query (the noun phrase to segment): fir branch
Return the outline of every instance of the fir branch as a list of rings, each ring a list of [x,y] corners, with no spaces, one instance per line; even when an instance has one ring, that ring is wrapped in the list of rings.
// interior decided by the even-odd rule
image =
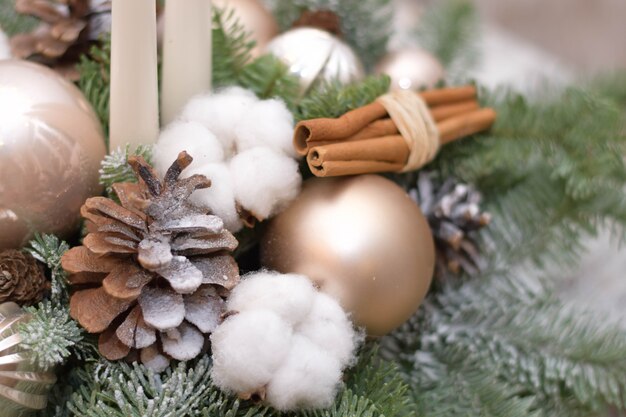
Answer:
[[[235,16],[234,10],[213,8],[213,22],[214,26],[212,36],[213,85],[217,88],[223,86],[235,85],[244,68],[251,58],[250,52],[254,46],[254,41],[252,41],[249,34]]]
[[[420,20],[420,25],[416,35],[420,44],[439,58],[443,66],[447,69],[449,78],[456,78],[465,74],[478,62],[479,21],[477,12],[472,2],[468,0],[444,0],[435,3],[429,8]]]
[[[318,87],[307,95],[299,104],[295,114],[296,120],[305,120],[323,117],[335,118],[340,116],[350,110],[369,104],[381,95],[385,94],[389,90],[390,81],[389,77],[385,75],[368,77],[362,82],[346,85],[336,82],[332,82]]]
[[[53,306],[50,301],[45,301],[34,307],[29,307],[25,310],[32,315],[32,319],[21,325],[19,329],[22,339],[22,347],[30,353],[29,358],[32,364],[42,369],[46,370],[63,363],[72,353],[76,353],[79,357],[83,357],[88,353],[89,347],[83,343],[83,332],[75,321],[70,318],[68,309],[58,306]]]
[[[344,0],[340,1],[322,0],[295,0],[291,1],[273,1],[271,5],[282,29],[287,31],[305,10],[331,10],[339,16],[342,33],[348,43],[354,47],[356,53],[363,61],[367,68],[371,68],[385,54],[388,41],[391,34],[392,22],[392,10],[390,0]]]
[[[51,272],[51,294],[50,298],[56,306],[61,306],[66,304],[69,298],[67,277],[65,272],[61,266],[61,256],[69,249],[69,245],[54,235],[40,234],[36,234],[34,240],[29,242],[30,247],[26,249],[33,257],[46,265]]]
[[[278,98],[282,99],[292,110],[299,95],[299,86],[297,78],[290,74],[288,68],[277,58],[271,55],[265,55],[256,59],[243,68],[238,78],[238,85],[251,90],[261,99]]]
[[[152,148],[150,145],[139,145],[132,153],[128,144],[124,149],[118,148],[105,157],[101,164],[99,183],[105,186],[107,195],[112,199],[115,195],[111,185],[117,183],[121,183],[125,182],[136,183],[137,181],[136,175],[128,163],[129,156],[141,156],[150,163]]]
[[[493,222],[483,234],[493,247],[498,249],[493,264],[508,269],[522,261],[533,259],[539,264],[546,260],[571,260],[570,255],[578,253],[582,237],[595,234],[605,224],[613,224],[619,236],[623,236],[626,219],[626,198],[623,193],[615,192],[626,186],[626,167],[622,158],[626,147],[626,136],[623,129],[623,115],[612,102],[572,88],[559,97],[531,102],[515,94],[494,94],[486,100],[498,111],[498,119],[491,132],[462,140],[443,148],[434,166],[445,176],[453,176],[478,186],[484,197],[485,208],[493,214]]]
[[[94,109],[104,130],[108,148],[109,107],[110,83],[110,62],[111,42],[110,35],[102,40],[101,45],[96,45],[91,48],[89,54],[81,56],[80,62],[77,66],[80,76],[78,83],[79,87]]]

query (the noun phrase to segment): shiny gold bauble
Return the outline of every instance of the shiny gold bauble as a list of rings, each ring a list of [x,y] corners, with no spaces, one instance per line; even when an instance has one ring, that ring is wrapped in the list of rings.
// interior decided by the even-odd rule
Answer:
[[[252,52],[252,56],[258,56],[264,50],[266,46],[279,32],[279,27],[272,13],[269,12],[259,0],[215,0],[214,5],[228,11],[232,10],[235,16],[245,31],[251,33],[251,39],[255,41],[256,45]]]
[[[27,322],[30,318],[18,305],[12,302],[0,304],[0,415],[9,417],[14,416],[25,416],[45,408],[47,403],[47,393],[56,380],[53,373],[42,371],[30,363],[29,353],[24,350],[21,345],[21,338],[17,330],[20,324]]]
[[[427,51],[417,47],[412,47],[392,52],[385,56],[375,68],[375,72],[379,74],[388,74],[391,78],[391,89],[416,90],[422,88],[434,88],[436,84],[444,79],[445,75],[444,68],[437,58]]]
[[[321,29],[304,27],[289,30],[277,37],[267,45],[267,52],[271,53],[279,58],[289,67],[290,71],[300,82],[301,91],[306,92],[317,82],[336,80],[345,83],[361,80],[365,74],[361,61],[351,48],[337,37]]]
[[[100,162],[105,154],[105,142],[99,120],[79,89],[48,68],[24,61],[10,60],[0,62],[0,249],[23,246],[35,232],[51,233],[66,237],[78,228],[80,221],[79,209],[86,199],[101,192],[98,182],[98,171]]]
[[[435,257],[433,238],[428,224],[416,203],[396,184],[380,176],[364,175],[352,177],[312,179],[306,182],[300,196],[270,223],[261,243],[261,258],[264,266],[285,273],[293,272],[306,275],[324,291],[337,298],[345,309],[350,312],[355,323],[365,327],[370,336],[382,336],[405,322],[418,308],[429,288],[433,274]]]

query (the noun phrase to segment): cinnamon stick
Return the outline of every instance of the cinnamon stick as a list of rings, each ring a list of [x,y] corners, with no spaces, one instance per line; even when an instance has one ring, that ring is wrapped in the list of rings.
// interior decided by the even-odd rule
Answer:
[[[447,119],[437,124],[440,135],[440,144],[443,145],[463,137],[471,135],[487,129],[493,124],[496,118],[496,112],[490,108],[484,108]]]
[[[405,140],[401,135],[395,135],[356,141],[335,143],[330,145],[318,146],[311,148],[307,157],[307,161],[311,167],[321,167],[325,161],[366,161],[387,162],[405,165],[409,154],[409,149]]]
[[[369,124],[355,134],[344,139],[342,141],[360,140],[394,135],[398,133],[398,129],[392,119],[388,118],[384,118],[375,121]],[[317,145],[317,142],[314,144]]]
[[[369,161],[327,161],[320,167],[311,167],[312,173],[318,177],[354,175],[359,174],[387,172],[398,172],[402,170],[405,164],[395,164],[387,162]]]
[[[460,87],[454,87],[438,89],[423,91],[419,93],[420,97],[424,100],[429,107],[433,107],[439,105],[462,102],[468,100],[472,100],[476,98],[476,88],[473,86],[464,86]]]
[[[436,123],[451,117],[470,112],[479,108],[479,103],[475,100],[467,100],[469,101],[459,102],[461,103],[436,106],[430,109],[431,114]]]
[[[327,141],[336,140],[351,136],[355,134],[372,122],[376,120],[384,117],[387,113],[384,107],[376,101],[367,105],[348,112],[336,119],[328,118],[322,118],[303,121],[299,122],[296,126],[294,136],[294,145],[296,152],[302,155],[306,155],[308,147],[308,142],[317,141]]]

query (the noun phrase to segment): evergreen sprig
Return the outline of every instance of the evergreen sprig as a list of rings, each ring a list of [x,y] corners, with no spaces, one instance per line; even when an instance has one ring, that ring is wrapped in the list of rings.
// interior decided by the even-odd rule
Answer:
[[[238,79],[247,63],[252,59],[250,53],[254,46],[254,41],[251,40],[250,34],[236,18],[234,10],[226,8],[227,9],[213,8],[213,22],[214,26],[212,34],[212,61],[213,65],[212,69],[213,85],[217,87],[233,85],[237,84]]]
[[[61,306],[55,306],[49,301],[44,301],[35,307],[29,307],[25,310],[31,314],[32,319],[21,325],[19,329],[22,339],[22,347],[29,352],[29,357],[32,364],[44,370],[50,369],[65,362],[72,353],[76,353],[78,357],[86,357],[90,349],[83,341],[84,333],[77,323],[70,318],[68,310]]]
[[[571,255],[578,253],[582,237],[595,234],[604,225],[611,224],[621,238],[626,224],[626,196],[620,191],[626,183],[626,167],[622,156],[626,148],[626,138],[623,115],[614,102],[578,89],[571,89],[553,97],[530,101],[514,93],[495,93],[485,99],[498,113],[498,119],[490,132],[461,140],[442,148],[439,158],[434,164],[445,177],[454,176],[477,186],[483,194],[485,207],[493,214],[493,222],[487,230],[487,239],[497,251],[496,264],[507,269],[520,262],[533,259],[540,265],[543,261],[572,260]]]
[[[338,117],[346,112],[370,103],[380,96],[384,94],[389,90],[390,82],[389,76],[384,75],[379,76],[370,76],[361,82],[345,85],[338,82],[332,82],[319,86],[302,99],[298,106],[295,114],[296,120],[304,120],[323,117],[333,118]]]
[[[33,255],[33,257],[46,265],[51,272],[51,294],[50,299],[57,305],[64,305],[68,299],[68,285],[66,273],[61,266],[61,256],[69,249],[69,245],[54,235],[42,234],[36,234],[34,239],[30,243],[26,250]]]
[[[104,131],[108,147],[109,109],[110,81],[110,63],[111,41],[110,36],[106,36],[100,44],[92,46],[88,54],[81,56],[80,62],[77,66],[80,76],[78,85],[94,109],[100,121]]]
[[[136,183],[137,179],[135,174],[128,162],[129,157],[134,156],[141,156],[151,164],[152,148],[150,145],[140,145],[132,152],[129,144],[124,149],[120,148],[114,150],[108,155],[104,159],[101,164],[99,183],[106,187],[106,192],[109,198],[114,198],[115,194],[112,188],[113,184],[118,183],[127,182]]]

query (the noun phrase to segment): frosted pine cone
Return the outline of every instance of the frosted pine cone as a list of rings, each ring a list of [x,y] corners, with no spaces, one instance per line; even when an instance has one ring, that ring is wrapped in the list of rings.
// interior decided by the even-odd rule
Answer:
[[[459,274],[463,272],[473,276],[482,269],[483,262],[477,240],[477,231],[490,223],[491,215],[481,211],[480,205],[482,197],[478,191],[469,185],[459,183],[450,178],[442,183],[433,180],[433,173],[421,172],[418,179],[416,188],[410,190],[410,195],[420,206],[429,223],[432,230],[437,250],[437,275],[441,277],[448,273]]]
[[[151,167],[140,157],[130,157],[129,163],[140,180],[139,184],[121,183],[112,185],[122,205],[103,197],[89,198],[80,210],[88,225],[89,233],[83,241],[84,246],[72,248],[62,258],[63,268],[70,273],[69,281],[77,290],[70,299],[70,313],[89,333],[100,333],[99,348],[102,355],[111,360],[122,359],[137,349],[143,362],[155,368],[164,368],[171,358],[187,361],[199,354],[205,341],[204,334],[210,333],[216,327],[224,305],[222,297],[237,284],[239,277],[237,264],[231,254],[238,244],[234,236],[224,228],[222,220],[191,204],[188,199],[195,190],[210,187],[210,181],[201,174],[179,179],[181,173],[193,160],[186,152],[182,152],[166,173],[164,180],[160,181]]]

